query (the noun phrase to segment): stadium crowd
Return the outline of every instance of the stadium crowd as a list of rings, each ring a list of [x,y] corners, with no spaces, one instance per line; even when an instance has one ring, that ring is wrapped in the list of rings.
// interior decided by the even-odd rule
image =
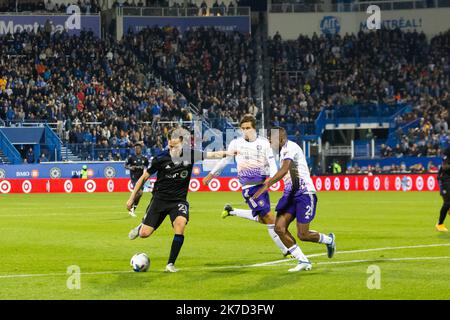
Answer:
[[[450,32],[434,36],[428,43],[424,34],[415,32],[402,32],[398,30],[378,30],[377,32],[363,33],[342,36],[299,36],[298,40],[284,41],[278,33],[271,40],[269,44],[272,72],[271,107],[273,118],[278,124],[285,125],[289,123],[310,122],[314,121],[321,110],[336,105],[362,105],[372,103],[383,103],[387,104],[410,103],[413,107],[411,112],[396,119],[398,144],[394,146],[387,146],[382,151],[383,156],[430,156],[439,154],[439,147],[446,143],[448,130],[448,109],[450,105],[450,59],[448,54],[450,47]],[[403,126],[416,120],[419,124],[415,127],[404,133]]]
[[[149,63],[178,89],[185,94],[187,98],[199,107],[205,117],[211,120],[214,127],[220,127],[225,122],[238,122],[240,117],[245,113],[258,114],[258,109],[253,100],[252,85],[254,69],[254,45],[250,37],[237,32],[227,33],[212,29],[203,29],[189,30],[182,34],[175,28],[152,28],[141,31],[137,36],[132,36],[137,55],[143,59],[149,59]],[[151,48],[151,54],[144,48]]]
[[[55,34],[50,36],[42,30],[37,34],[25,33],[1,37],[0,56],[0,117],[9,125],[25,121],[32,122],[45,121],[51,123],[59,122],[64,124],[64,132],[61,137],[63,141],[72,144],[75,152],[81,154],[83,159],[124,159],[128,154],[128,148],[138,141],[142,141],[150,147],[152,154],[165,146],[164,135],[168,127],[156,124],[160,120],[178,122],[184,120],[189,121],[193,117],[187,109],[187,98],[167,86],[155,86],[150,83],[148,74],[149,68],[139,60],[132,50],[131,37],[120,43],[113,41],[109,38],[100,42],[90,33],[83,33],[78,37],[70,37],[66,34]],[[92,148],[100,150],[93,155]]]
[[[63,2],[52,0],[43,0],[37,1],[31,0],[11,1],[7,0],[5,1],[0,1],[0,12],[33,12],[40,13],[38,12],[55,13],[66,13],[66,9],[71,5],[67,5]],[[95,14],[101,11],[100,2],[99,0],[73,0],[72,4],[77,5],[80,9],[81,13],[86,14]]]
[[[122,159],[128,155],[127,149],[136,141],[144,141],[152,154],[165,146],[164,133],[168,128],[157,124],[160,119],[175,123],[192,120],[188,102],[193,102],[213,127],[223,127],[224,123],[237,122],[243,113],[259,114],[259,110],[254,101],[255,43],[250,36],[237,33],[226,33],[212,29],[189,30],[183,34],[173,27],[144,29],[138,34],[127,34],[120,43],[108,37],[100,41],[84,31],[79,37],[70,37],[66,34],[51,34],[44,29],[35,34],[4,35],[0,39],[0,118],[9,124],[25,121],[43,121],[64,123],[63,141],[74,145],[75,151],[82,154],[84,159]],[[353,105],[371,102],[392,104],[406,102],[412,104],[412,111],[397,118],[396,144],[382,147],[382,157],[438,155],[443,144],[447,143],[450,69],[448,52],[450,44],[450,33],[438,35],[428,42],[422,33],[380,30],[376,32],[330,37],[300,37],[295,41],[283,41],[277,33],[269,44],[272,72],[270,109],[273,122],[280,125],[291,123],[311,123],[322,109],[334,105]],[[150,74],[154,71],[171,85],[155,85]],[[297,70],[294,76],[288,76],[287,71]],[[89,152],[94,148],[103,150],[95,153]]]

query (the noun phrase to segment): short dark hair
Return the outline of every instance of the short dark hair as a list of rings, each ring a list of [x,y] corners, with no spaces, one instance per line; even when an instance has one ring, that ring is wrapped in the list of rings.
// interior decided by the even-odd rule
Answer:
[[[283,135],[287,136],[287,132],[285,128],[280,126],[275,126],[271,128],[268,133],[270,137],[272,133],[272,130],[278,130],[279,134],[279,136]]]
[[[243,123],[250,122],[253,128],[256,129],[256,119],[253,115],[249,114],[245,114],[241,119],[239,123],[239,125],[240,127]]]

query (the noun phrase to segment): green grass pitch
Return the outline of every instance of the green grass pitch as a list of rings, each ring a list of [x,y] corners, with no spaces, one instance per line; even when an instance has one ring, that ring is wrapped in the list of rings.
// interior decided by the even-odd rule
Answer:
[[[168,256],[173,235],[168,218],[151,238],[129,241],[126,234],[141,220],[129,217],[125,209],[126,193],[106,194],[0,195],[0,299],[450,299],[450,234],[439,234],[434,229],[441,203],[438,193],[403,193],[323,192],[318,194],[319,201],[317,215],[310,228],[326,233],[335,232],[337,239],[337,253],[333,259],[327,259],[325,246],[311,243],[300,243],[304,253],[312,255],[313,271],[292,274],[286,271],[296,263],[291,260],[279,261],[283,257],[269,237],[265,226],[232,216],[224,220],[219,217],[224,203],[229,202],[238,207],[246,207],[239,192],[229,193],[191,193],[189,197],[191,207],[185,242],[177,262],[180,273],[168,274],[163,272]],[[151,269],[145,273],[133,273],[129,264],[131,256],[138,252],[146,252],[151,258]],[[72,265],[80,266],[80,289],[67,289],[67,268]],[[145,194],[136,214],[142,217],[151,195]],[[379,289],[373,288],[374,280],[373,268],[379,268]],[[281,194],[271,193],[273,207]],[[275,260],[273,264],[260,265]]]

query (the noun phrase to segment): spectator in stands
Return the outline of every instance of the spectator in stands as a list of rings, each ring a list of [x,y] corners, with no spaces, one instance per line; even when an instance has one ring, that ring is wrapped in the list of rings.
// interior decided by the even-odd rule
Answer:
[[[39,159],[38,158],[38,163],[48,162],[49,161],[45,153],[42,153]]]
[[[34,148],[30,147],[26,154],[26,160],[28,164],[31,164],[35,162],[35,158],[33,149]]]

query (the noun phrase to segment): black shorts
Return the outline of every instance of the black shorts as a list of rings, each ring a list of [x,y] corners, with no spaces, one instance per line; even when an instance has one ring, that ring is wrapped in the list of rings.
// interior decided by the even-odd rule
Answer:
[[[172,223],[179,216],[184,216],[189,222],[189,203],[186,201],[167,201],[159,199],[153,197],[150,203],[147,208],[146,213],[142,221],[144,225],[150,226],[156,230],[161,224],[168,214],[170,218]]]

